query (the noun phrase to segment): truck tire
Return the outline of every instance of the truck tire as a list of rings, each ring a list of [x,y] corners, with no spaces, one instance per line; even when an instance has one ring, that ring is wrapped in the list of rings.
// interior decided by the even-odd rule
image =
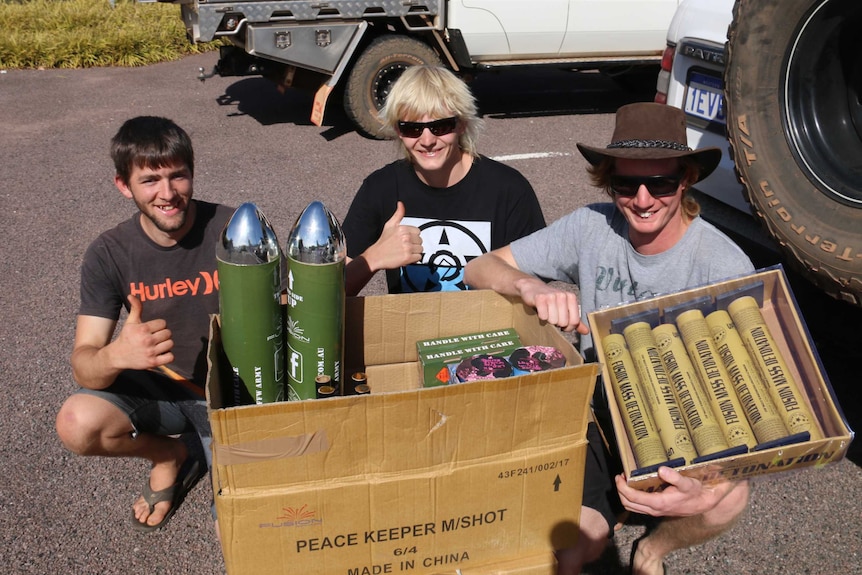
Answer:
[[[745,186],[753,210],[788,258],[788,263],[829,295],[862,307],[862,60],[857,56],[862,50],[862,4],[857,0],[737,0],[728,36],[725,87],[728,135],[737,174]]]
[[[392,85],[407,67],[414,65],[440,65],[441,61],[433,49],[419,40],[401,35],[384,35],[373,40],[357,59],[348,77],[344,91],[344,107],[347,114],[363,135],[377,139],[382,139],[380,132],[382,125],[376,114],[383,105]]]

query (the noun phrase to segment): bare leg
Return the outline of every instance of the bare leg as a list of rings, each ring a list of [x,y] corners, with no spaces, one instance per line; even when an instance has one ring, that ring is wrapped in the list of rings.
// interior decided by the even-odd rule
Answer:
[[[582,507],[580,517],[580,532],[576,546],[573,548],[557,551],[557,575],[576,575],[580,573],[584,565],[599,559],[607,545],[610,531],[607,521],[598,511],[589,507]]]
[[[109,402],[98,397],[76,394],[67,399],[57,415],[56,428],[61,441],[72,452],[82,456],[137,457],[147,459],[152,463],[149,482],[151,489],[155,491],[170,487],[176,480],[180,467],[188,456],[187,448],[180,440],[165,436],[142,433],[132,438],[133,427],[126,414]],[[133,505],[134,514],[138,521],[154,525],[160,522],[170,508],[170,502],[158,502],[151,515],[148,506],[141,496]]]
[[[688,517],[673,517],[663,518],[655,529],[639,541],[633,560],[632,571],[633,575],[661,575],[663,571],[663,559],[673,551],[698,545],[716,537],[731,528],[747,505],[749,492],[748,481],[743,481],[730,491],[715,508],[702,514]]]

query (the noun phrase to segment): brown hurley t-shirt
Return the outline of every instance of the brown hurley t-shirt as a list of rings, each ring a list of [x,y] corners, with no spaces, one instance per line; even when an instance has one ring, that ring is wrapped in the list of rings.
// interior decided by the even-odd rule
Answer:
[[[119,320],[121,307],[128,309],[127,295],[134,293],[143,303],[142,320],[164,319],[172,333],[174,361],[169,368],[203,388],[206,375],[206,357],[210,314],[218,313],[218,277],[215,253],[217,240],[235,209],[226,206],[198,201],[194,227],[175,247],[161,247],[148,237],[141,226],[139,213],[100,235],[89,247],[84,256],[81,273],[81,300],[79,314]]]

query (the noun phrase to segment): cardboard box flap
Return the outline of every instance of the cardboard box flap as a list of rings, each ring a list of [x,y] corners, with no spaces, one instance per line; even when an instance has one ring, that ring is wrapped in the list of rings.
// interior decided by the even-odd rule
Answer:
[[[279,487],[324,478],[327,482],[433,470],[460,462],[459,465],[577,442],[585,436],[589,405],[598,369],[596,363],[584,366],[543,372],[532,378],[507,378],[408,392],[400,392],[212,410],[210,414],[214,439],[214,460],[220,485],[236,493],[244,489]]]
[[[371,298],[348,298],[345,324],[346,339],[351,345],[345,347],[345,365],[349,368],[417,361],[416,341],[425,339],[512,327],[516,329],[525,343],[562,347],[571,365],[582,364],[582,359],[558,332],[555,338],[540,328],[535,311],[522,303],[519,299],[500,295],[490,290],[475,290],[460,292],[441,292],[413,294],[408,298],[397,295],[378,296]]]

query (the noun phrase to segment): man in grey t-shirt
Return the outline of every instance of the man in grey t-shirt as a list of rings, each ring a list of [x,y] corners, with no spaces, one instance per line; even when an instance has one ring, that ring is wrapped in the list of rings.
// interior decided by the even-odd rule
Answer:
[[[535,307],[541,320],[580,334],[581,353],[589,362],[596,359],[585,317],[597,309],[709,283],[753,271],[751,261],[730,239],[699,217],[699,205],[686,193],[690,186],[709,175],[719,163],[721,152],[716,148],[692,150],[687,145],[684,114],[680,109],[653,103],[635,103],[618,109],[612,142],[604,149],[577,144],[590,166],[588,171],[594,185],[606,190],[614,203],[590,205],[575,211],[539,231],[471,261],[466,268],[465,282],[473,288],[490,288],[501,293],[518,296],[527,304]],[[568,575],[579,573],[583,565],[600,558],[616,521],[614,505],[620,502],[630,511],[664,519],[633,545],[631,571],[638,575],[663,574],[665,557],[669,552],[701,543],[726,531],[748,504],[748,482],[726,482],[708,487],[667,467],[660,467],[659,476],[669,487],[658,493],[645,493],[628,487],[623,476],[618,474],[614,493],[595,423],[590,424],[580,535],[576,548],[558,552],[558,573]],[[547,279],[564,281],[579,285],[580,296],[548,286]]]
[[[692,217],[679,237],[661,251],[639,250],[628,237],[638,233],[636,226],[646,227],[661,211],[651,207],[645,212],[637,212],[643,207],[630,208],[628,213],[636,219],[634,227],[625,213],[614,204],[605,203],[589,205],[564,216],[547,227],[510,244],[509,249],[519,269],[542,278],[578,284],[580,293],[580,325],[586,326],[587,312],[714,282],[753,271],[753,266],[744,252],[725,235],[700,217]],[[589,361],[597,360],[590,333],[582,333],[580,340],[580,352]],[[646,195],[649,203],[660,204],[665,200]],[[626,204],[636,204],[636,198],[620,198]]]

